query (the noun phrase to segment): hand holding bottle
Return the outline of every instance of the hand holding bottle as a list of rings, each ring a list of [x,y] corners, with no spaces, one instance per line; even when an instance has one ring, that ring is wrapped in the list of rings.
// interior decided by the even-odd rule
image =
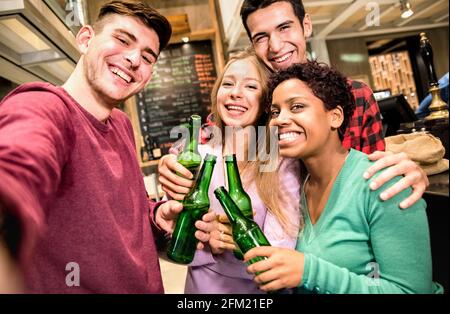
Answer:
[[[203,216],[202,220],[199,220],[194,224],[197,229],[195,236],[198,240],[202,242],[196,247],[199,249],[203,249],[204,247],[203,243],[208,243],[210,247],[213,254],[222,254],[226,249],[230,250],[234,250],[236,247],[232,237],[232,230],[230,224],[223,224],[217,221],[217,216],[211,209],[208,213]]]
[[[208,213],[203,215],[202,220],[199,220],[195,222],[195,228],[196,226],[197,230],[195,233],[195,237],[200,241],[197,246],[197,249],[201,249],[200,250],[204,248],[204,243],[208,243],[210,239],[210,233],[212,229],[212,222],[216,220],[216,215],[211,209]]]
[[[169,233],[172,233],[174,229],[177,217],[183,208],[182,204],[176,201],[171,200],[164,203],[159,206],[156,212],[155,221],[160,228]]]
[[[179,214],[183,208],[182,203],[175,201],[171,200],[161,205],[157,210],[155,220],[159,227],[165,231],[171,234],[173,233],[177,219]],[[204,243],[207,243],[210,239],[210,231],[209,226],[210,222],[216,220],[216,214],[213,212],[208,212],[207,214],[203,215],[202,220],[197,221],[195,225],[198,230],[196,231],[195,236],[200,242],[197,245],[197,249],[204,249]]]
[[[177,161],[177,156],[173,154],[168,154],[161,158],[158,165],[159,181],[162,187],[162,190],[168,194],[172,199],[177,200],[182,200],[190,190],[194,184],[193,175],[191,172]],[[179,174],[183,176],[177,175]]]
[[[183,264],[189,264],[193,260],[199,240],[195,236],[197,229],[195,225],[197,221],[202,219],[204,215],[209,212],[210,201],[208,195],[208,191],[213,171],[216,161],[216,155],[206,154],[203,164],[196,179],[194,186],[184,198],[182,202],[184,208],[177,220],[167,252],[167,255],[172,261]]]
[[[259,285],[261,290],[266,291],[276,291],[285,288],[293,288],[298,287],[301,283],[304,270],[304,254],[295,250],[268,246],[263,246],[259,247],[256,247],[248,251],[244,256],[244,261],[247,262],[257,257],[266,257],[266,259],[256,262],[247,267],[247,271],[252,274],[257,274],[254,278],[255,283]]]
[[[237,246],[233,239],[232,234],[232,228],[229,221],[228,217],[224,214],[222,215],[217,215],[217,220],[211,223],[212,226],[210,228],[211,240],[210,238],[209,243],[212,253],[216,255],[221,254],[226,250],[236,250]],[[257,212],[253,211],[253,216],[255,216]]]
[[[216,255],[221,254],[226,250],[230,250],[232,251],[238,249],[233,239],[231,225],[222,223],[217,219],[213,220],[211,223],[211,228],[209,244],[211,249],[211,252]]]

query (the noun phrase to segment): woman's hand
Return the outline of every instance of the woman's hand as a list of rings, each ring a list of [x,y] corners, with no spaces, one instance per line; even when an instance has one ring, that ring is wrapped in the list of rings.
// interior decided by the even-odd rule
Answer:
[[[264,246],[251,249],[244,256],[244,263],[256,257],[267,257],[267,259],[251,264],[247,269],[248,273],[257,274],[254,278],[255,283],[259,285],[261,290],[268,291],[280,290],[284,288],[292,288],[297,287],[301,284],[304,268],[304,254],[300,252],[291,249],[271,247],[272,246]]]
[[[380,170],[387,168],[384,172],[371,182],[370,189],[375,190],[396,176],[400,176],[403,175],[404,177],[391,187],[380,194],[381,200],[386,200],[397,194],[410,186],[413,190],[411,195],[400,203],[400,207],[404,209],[409,207],[418,201],[422,196],[429,184],[429,183],[426,173],[404,153],[397,153],[376,151],[368,156],[371,161],[376,161],[364,174],[364,178],[367,179],[371,178],[374,174]]]
[[[185,196],[190,190],[194,183],[193,178],[193,174],[186,168],[184,166],[177,162],[177,156],[173,154],[169,154],[163,156],[160,160],[158,165],[159,179],[162,189],[165,192],[174,200],[182,200]]]
[[[210,234],[213,229],[214,228],[212,223],[216,220],[216,214],[212,211],[210,210],[207,214],[203,215],[202,220],[195,221],[195,225],[198,230],[195,233],[195,237],[200,241],[197,245],[197,249],[203,249],[205,245],[204,243],[208,243],[210,239]]]
[[[232,235],[232,229],[230,224],[229,224],[227,219],[219,219],[223,216],[216,216],[215,220],[211,222],[210,229],[210,236],[209,243],[212,253],[216,255],[221,254],[226,250],[235,250],[236,248]]]

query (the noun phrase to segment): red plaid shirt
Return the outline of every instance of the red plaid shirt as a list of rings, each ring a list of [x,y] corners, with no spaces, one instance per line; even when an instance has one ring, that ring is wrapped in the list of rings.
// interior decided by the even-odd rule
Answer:
[[[348,125],[342,144],[346,148],[353,148],[367,154],[373,153],[375,151],[385,151],[385,143],[382,134],[382,125],[380,111],[377,103],[370,88],[362,82],[349,80],[352,87],[352,93],[355,98],[356,107],[353,116]],[[209,139],[210,134],[205,127],[201,133],[202,143],[206,143]],[[212,114],[210,114],[207,119],[207,126],[214,125]]]
[[[377,103],[370,88],[362,82],[349,80],[352,87],[352,94],[354,95],[356,104],[352,119],[350,121],[342,143],[345,148],[353,148],[362,152],[369,154],[375,151],[385,151],[385,144],[382,132],[382,125],[380,111]]]

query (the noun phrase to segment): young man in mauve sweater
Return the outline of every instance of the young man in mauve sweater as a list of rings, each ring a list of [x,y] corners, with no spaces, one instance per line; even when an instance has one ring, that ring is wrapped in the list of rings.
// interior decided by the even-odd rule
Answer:
[[[97,23],[83,26],[75,38],[81,57],[74,71],[64,85],[56,86],[46,83],[27,83],[17,88],[1,101],[0,109],[0,292],[61,293],[164,293],[155,240],[173,229],[173,221],[182,208],[179,202],[154,203],[148,199],[136,154],[132,127],[127,115],[115,108],[118,104],[142,90],[152,77],[152,70],[160,52],[167,44],[171,35],[171,28],[168,20],[144,2],[114,1],[102,6]],[[4,279],[6,264],[10,269],[15,268],[14,276]]]

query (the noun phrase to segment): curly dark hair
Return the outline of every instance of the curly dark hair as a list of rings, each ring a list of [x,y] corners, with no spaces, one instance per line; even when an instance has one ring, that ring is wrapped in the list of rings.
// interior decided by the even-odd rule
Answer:
[[[275,88],[283,82],[290,79],[298,79],[305,83],[312,91],[314,95],[322,101],[327,111],[334,109],[338,106],[342,107],[344,115],[344,120],[339,129],[339,138],[342,141],[349,122],[353,114],[355,107],[355,100],[351,91],[351,85],[341,73],[324,63],[320,63],[316,61],[309,61],[302,64],[296,64],[288,68],[272,74],[269,81],[268,92],[266,98],[267,111],[269,110],[272,100],[272,95]]]

